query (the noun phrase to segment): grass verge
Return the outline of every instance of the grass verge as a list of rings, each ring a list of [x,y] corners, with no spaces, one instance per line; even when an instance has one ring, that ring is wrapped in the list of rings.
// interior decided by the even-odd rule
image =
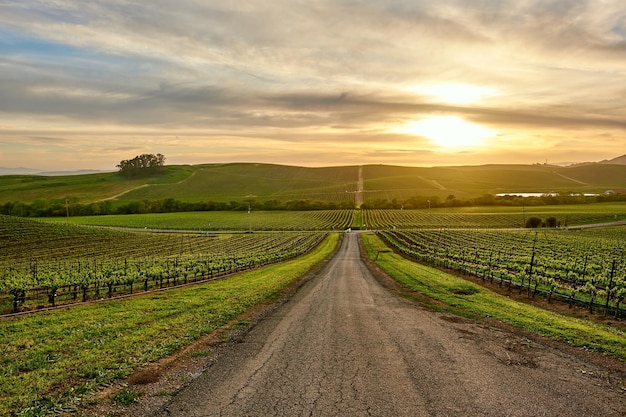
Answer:
[[[42,313],[0,321],[0,338],[2,345],[0,356],[0,416],[39,416],[70,409],[74,401],[95,389],[127,376],[137,367],[167,356],[194,340],[222,326],[242,313],[261,303],[275,301],[283,288],[304,275],[314,266],[331,254],[338,241],[338,234],[330,234],[317,248],[301,258],[200,285],[127,299]]]
[[[429,298],[442,302],[445,306],[437,304],[434,308],[455,314],[474,317],[490,317],[520,328],[575,346],[605,353],[621,360],[626,360],[626,333],[616,328],[559,314],[516,301],[473,283],[431,267],[425,266],[408,260],[390,251],[380,239],[372,233],[361,235],[369,257],[380,268],[403,286]]]

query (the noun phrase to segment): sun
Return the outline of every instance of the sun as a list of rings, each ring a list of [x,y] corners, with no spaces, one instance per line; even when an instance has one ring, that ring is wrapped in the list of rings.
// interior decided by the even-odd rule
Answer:
[[[425,137],[437,145],[444,148],[453,148],[474,147],[482,145],[486,139],[495,136],[494,132],[482,126],[468,122],[456,116],[432,116],[416,121],[412,121],[395,130],[398,133],[415,135]]]

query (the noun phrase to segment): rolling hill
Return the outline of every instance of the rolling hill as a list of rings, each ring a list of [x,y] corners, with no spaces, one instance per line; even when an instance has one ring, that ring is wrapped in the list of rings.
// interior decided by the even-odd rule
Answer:
[[[83,203],[107,200],[119,203],[170,198],[186,202],[209,201],[223,202],[252,200],[261,201],[317,200],[322,201],[352,201],[359,186],[359,166],[311,168],[270,164],[232,163],[216,164],[166,166],[163,174],[158,177],[129,180],[116,173],[59,176],[13,175],[0,176],[0,204],[17,201],[31,204],[39,199],[68,199]],[[544,193],[556,192],[602,193],[608,190],[626,190],[626,165],[618,164],[596,163],[569,167],[547,165],[495,165],[439,167],[409,167],[385,165],[366,165],[361,168],[364,201],[371,199],[405,199],[417,196],[436,196],[443,198],[453,195],[459,198],[472,198],[486,194],[532,192]]]

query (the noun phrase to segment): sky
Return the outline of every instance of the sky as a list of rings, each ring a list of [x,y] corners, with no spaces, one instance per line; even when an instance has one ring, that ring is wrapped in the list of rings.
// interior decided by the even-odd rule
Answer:
[[[250,162],[311,166],[386,164],[413,166],[474,165],[497,163],[551,163],[597,161],[626,154],[626,3],[622,0],[258,0],[254,1],[190,0],[0,0],[0,166],[57,170],[88,169],[114,170],[117,163],[143,153],[163,153],[167,164]]]

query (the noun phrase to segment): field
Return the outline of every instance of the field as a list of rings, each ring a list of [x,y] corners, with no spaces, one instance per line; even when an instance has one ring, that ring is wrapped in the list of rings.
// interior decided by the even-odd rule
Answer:
[[[423,210],[400,210],[386,209],[352,210],[278,211],[231,211],[170,213],[69,217],[70,218],[41,218],[46,222],[79,224],[120,227],[203,231],[244,230],[343,230],[349,227],[381,230],[397,228],[519,228],[524,226],[527,219],[536,216],[544,220],[553,216],[562,227],[619,221],[626,221],[626,203],[598,203],[592,204],[526,207],[469,207]]]
[[[212,201],[216,202],[277,201],[307,200],[339,203],[354,202],[359,182],[357,166],[310,168],[277,165],[233,163],[229,164],[209,164],[189,166],[166,166],[162,176],[131,180],[125,179],[117,173],[111,173],[53,177],[26,175],[0,176],[0,205],[11,202],[30,203],[57,200],[84,204],[107,201],[114,206],[127,203],[170,198],[186,202]],[[586,166],[564,167],[545,165],[500,165],[420,168],[382,165],[366,165],[362,167],[364,200],[403,200],[418,196],[436,197],[444,200],[452,195],[460,199],[481,197],[485,194],[530,192],[548,193],[552,192],[603,193],[609,190],[626,190],[626,165],[591,164]]]
[[[378,165],[365,166],[364,171],[364,183],[365,199],[385,198],[390,200],[394,198],[403,199],[418,195],[445,198],[451,194],[459,198],[477,197],[486,194],[521,192],[538,192],[545,193],[565,191],[600,193],[610,189],[624,189],[623,182],[624,175],[623,166],[594,164],[586,166],[562,167],[547,165],[500,165],[441,167],[405,167]]]
[[[626,203],[602,203],[600,204],[524,207],[483,207],[451,208],[427,210],[365,210],[363,214],[363,222],[368,228],[379,230],[398,228],[404,229],[411,228],[523,228],[530,217],[537,217],[544,220],[554,216],[559,226],[564,227],[613,222],[626,220]]]
[[[534,298],[539,291],[550,300],[559,299],[570,304],[574,303],[587,306],[591,312],[595,308],[602,309],[605,316],[626,317],[626,309],[622,304],[626,296],[626,264],[624,260],[624,227],[567,231],[484,231],[462,230],[440,231],[389,231],[380,233],[381,237],[400,252],[422,263],[453,270],[491,282],[495,281],[511,290],[523,292]]]
[[[190,342],[236,319],[238,315],[260,303],[273,302],[282,289],[305,274],[310,268],[328,256],[337,244],[337,234],[328,236],[316,249],[297,259],[243,273],[224,279],[182,288],[113,301],[75,306],[71,308],[0,320],[0,338],[2,345],[0,376],[0,415],[40,416],[59,413],[64,410],[69,414],[75,401],[84,395],[124,377],[140,366],[166,356]]]
[[[32,220],[0,215],[0,308],[4,313],[42,310],[46,307],[76,304],[72,307],[0,319],[0,337],[4,343],[0,378],[0,415],[11,415],[9,410],[23,409],[23,415],[41,415],[71,408],[76,399],[125,376],[142,364],[159,359],[233,319],[256,304],[277,296],[278,292],[330,253],[340,232],[350,227],[373,230],[362,235],[371,258],[401,283],[422,296],[445,302],[450,312],[463,315],[487,316],[579,346],[626,360],[623,331],[626,265],[623,246],[626,226],[577,229],[594,223],[623,222],[626,218],[626,204],[608,203],[573,206],[509,207],[476,207],[423,210],[389,210],[251,211],[207,212],[55,218]],[[503,290],[531,298],[544,297],[555,303],[593,310],[596,317],[609,316],[617,325],[598,325],[586,320],[576,320],[498,297],[480,286],[480,282],[501,286]],[[526,217],[557,218],[561,228],[523,229]]]
[[[34,309],[95,299],[108,298],[138,291],[145,291],[205,280],[290,259],[307,253],[321,241],[325,234],[320,232],[245,234],[163,234],[109,230],[66,225],[44,224],[30,220],[1,216],[0,231],[4,241],[0,249],[0,314]]]
[[[129,180],[116,173],[53,177],[25,175],[0,176],[0,204],[12,201],[31,203],[39,199],[67,199],[85,204],[109,199],[113,203],[171,198],[183,201],[215,201],[222,202],[254,200],[262,201],[271,200],[285,201],[302,199],[340,202],[348,199],[353,200],[353,194],[356,190],[357,167],[308,168],[265,164],[207,164],[192,166],[166,166],[163,176]]]
[[[278,261],[307,252],[327,231],[353,229],[378,230],[390,246],[418,261],[477,276],[525,291],[532,297],[539,293],[574,304],[586,305],[591,310],[603,309],[605,314],[622,315],[624,297],[623,228],[591,230],[575,230],[583,225],[625,221],[626,204],[605,203],[592,205],[516,208],[512,207],[458,208],[423,210],[327,210],[294,212],[282,211],[159,213],[155,214],[46,218],[45,223],[2,217],[2,232],[7,238],[0,250],[4,260],[0,265],[0,313],[40,308],[91,299],[108,298],[138,291],[144,291],[208,279]],[[521,227],[529,217],[553,218],[558,228],[542,229],[540,233]],[[66,222],[125,229],[119,230],[73,226]],[[144,233],[160,230],[179,233]]]
[[[295,230],[341,230],[351,226],[353,210],[317,210],[315,211],[246,211],[185,212],[181,213],[164,213],[124,215],[90,216],[63,218],[41,218],[44,222],[81,224],[100,226],[158,229],[198,231],[213,231],[236,230],[242,231]]]

